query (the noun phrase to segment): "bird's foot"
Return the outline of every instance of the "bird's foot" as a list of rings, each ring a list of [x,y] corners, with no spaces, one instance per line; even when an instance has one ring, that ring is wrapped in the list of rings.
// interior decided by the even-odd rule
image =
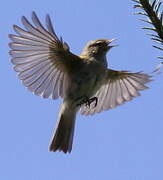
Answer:
[[[98,102],[98,98],[97,97],[89,98],[87,96],[83,96],[78,98],[75,100],[80,100],[81,98],[81,101],[76,105],[79,106],[80,106],[84,104],[87,105],[85,106],[90,108],[91,103],[95,101],[94,109],[96,107]]]
[[[95,101],[94,108],[96,107],[98,102],[98,98],[96,97],[92,97],[91,99],[90,97],[88,104],[89,102],[88,106],[90,107],[90,104]],[[87,104],[86,105],[87,107]]]

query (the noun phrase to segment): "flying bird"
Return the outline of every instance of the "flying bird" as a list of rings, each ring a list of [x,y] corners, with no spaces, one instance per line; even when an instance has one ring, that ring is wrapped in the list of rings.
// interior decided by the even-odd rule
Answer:
[[[49,151],[55,151],[57,150],[65,152],[63,153],[71,152],[72,148],[75,124],[76,115],[79,110],[82,115],[92,115],[99,112],[117,107],[127,101],[131,100],[135,97],[140,96],[139,91],[144,90],[148,88],[145,84],[149,82],[151,77],[147,74],[140,72],[133,73],[126,71],[118,71],[107,68],[108,65],[106,55],[116,45],[112,45],[113,39],[99,39],[88,42],[79,56],[72,53],[67,43],[57,36],[53,28],[49,15],[46,16],[46,28],[42,25],[35,12],[32,12],[32,20],[33,24],[28,21],[23,15],[22,20],[25,30],[16,25],[12,25],[16,34],[10,34],[9,37],[11,41],[9,45],[11,49],[9,53],[12,56],[11,61],[14,66],[14,70],[18,73],[18,77],[26,88],[34,94],[41,96],[44,98],[49,98],[56,99],[60,97],[64,100],[60,109],[58,121],[56,125],[55,131],[50,144]]]

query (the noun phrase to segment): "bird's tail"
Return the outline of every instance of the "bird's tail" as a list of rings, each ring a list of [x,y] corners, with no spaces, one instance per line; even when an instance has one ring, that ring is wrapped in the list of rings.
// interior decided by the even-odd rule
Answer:
[[[59,119],[55,130],[54,137],[53,135],[52,140],[49,149],[51,151],[57,151],[55,150],[63,151],[65,153],[69,152],[70,153],[72,148],[73,138],[75,125],[76,111],[77,113],[76,109],[71,109],[71,105],[70,107],[66,102],[62,104],[61,109],[59,115]]]

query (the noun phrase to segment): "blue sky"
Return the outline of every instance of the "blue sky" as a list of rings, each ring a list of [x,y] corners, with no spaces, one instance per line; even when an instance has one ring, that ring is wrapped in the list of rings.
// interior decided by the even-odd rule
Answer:
[[[133,3],[129,0],[122,1],[94,0],[62,0],[58,1],[48,0],[44,1],[32,0],[25,1],[15,0],[11,1],[5,0],[0,8],[0,25],[1,29],[0,34],[0,55],[1,59],[0,74],[1,87],[0,100],[1,114],[0,137],[1,146],[0,153],[0,178],[4,180],[55,180],[59,179],[64,180],[97,180],[101,179],[120,180],[144,180],[163,179],[162,167],[163,161],[163,130],[163,112],[162,108],[163,100],[163,78],[162,74],[154,77],[154,81],[149,84],[150,89],[142,92],[142,96],[115,109],[91,116],[86,117],[79,114],[78,113],[73,148],[71,154],[64,154],[60,152],[53,153],[48,151],[49,142],[57,119],[61,99],[54,101],[50,99],[46,100],[36,96],[26,90],[21,84],[12,68],[10,61],[8,43],[8,34],[13,32],[12,25],[16,24],[22,27],[20,20],[21,16],[24,15],[29,18],[33,9],[37,14],[43,23],[45,16],[49,12],[57,34],[62,37],[71,46],[71,51],[79,55],[83,47],[89,40],[100,38],[117,38],[119,46],[113,49],[108,55],[109,67],[120,70],[143,71],[150,73],[158,63],[157,57],[162,53],[152,47],[152,43],[141,28],[144,24],[137,19],[141,17],[133,15],[134,9],[132,9]]]

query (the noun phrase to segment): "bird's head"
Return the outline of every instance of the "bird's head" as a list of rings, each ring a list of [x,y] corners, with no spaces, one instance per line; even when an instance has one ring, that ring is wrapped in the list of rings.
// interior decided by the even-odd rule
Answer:
[[[116,45],[111,45],[111,41],[112,43],[115,39],[108,40],[106,39],[98,39],[96,40],[95,40],[88,42],[86,46],[84,48],[81,54],[81,56],[96,57],[104,57],[109,50],[113,47],[118,46]]]

